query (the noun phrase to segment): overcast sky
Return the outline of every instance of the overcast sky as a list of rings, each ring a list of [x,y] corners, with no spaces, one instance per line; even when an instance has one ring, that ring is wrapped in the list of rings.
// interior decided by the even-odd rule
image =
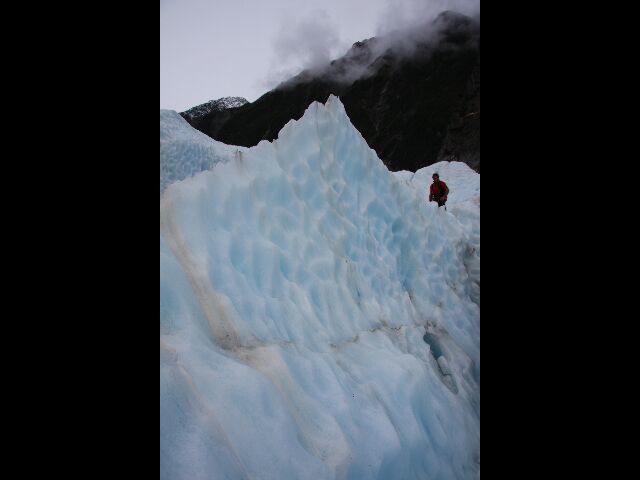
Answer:
[[[479,10],[480,0],[160,0],[160,108],[182,111],[210,100],[228,96],[241,96],[252,102],[284,80],[298,73],[304,68],[325,63],[342,55],[355,42],[421,21],[447,9],[471,15]]]

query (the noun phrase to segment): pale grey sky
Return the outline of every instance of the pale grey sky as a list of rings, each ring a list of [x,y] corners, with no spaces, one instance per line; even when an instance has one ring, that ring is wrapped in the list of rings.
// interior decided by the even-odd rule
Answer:
[[[451,9],[467,14],[478,12],[480,0],[160,0],[160,108],[182,111],[210,100],[228,96],[241,96],[252,102],[284,80],[298,73],[306,67],[325,63],[344,54],[353,43],[437,15],[441,10]]]

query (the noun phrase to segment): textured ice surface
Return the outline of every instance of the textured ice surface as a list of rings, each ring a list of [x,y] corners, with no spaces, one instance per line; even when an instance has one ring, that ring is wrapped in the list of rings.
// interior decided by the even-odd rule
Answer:
[[[217,163],[226,162],[247,149],[244,147],[227,145],[216,141],[194,129],[176,112],[172,110],[160,110],[160,194],[170,183],[187,178],[199,172],[207,170]]]
[[[163,119],[166,137],[179,128],[179,147],[164,150],[164,162],[178,172],[182,161],[189,165],[161,195],[160,268],[160,463],[162,479],[466,479],[479,477],[479,326],[479,175],[461,164],[434,165],[452,190],[447,211],[425,201],[431,170],[391,174],[350,122],[339,99],[331,96],[325,105],[313,102],[300,120],[287,123],[273,143],[263,141],[195,174],[211,145],[171,116]]]

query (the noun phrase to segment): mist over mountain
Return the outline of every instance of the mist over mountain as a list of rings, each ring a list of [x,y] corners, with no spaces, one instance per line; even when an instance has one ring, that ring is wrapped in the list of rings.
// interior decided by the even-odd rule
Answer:
[[[440,161],[461,161],[480,172],[480,31],[479,20],[448,10],[434,20],[408,30],[394,32],[357,42],[341,57],[324,66],[306,70],[282,83],[252,103],[237,103],[228,108],[200,108],[197,115],[192,115],[192,109],[181,114],[190,125],[212,138],[226,144],[252,147],[262,140],[273,140],[284,125],[292,119],[298,120],[312,101],[325,102],[331,93],[340,98],[352,123],[391,171],[405,170],[414,171]]]

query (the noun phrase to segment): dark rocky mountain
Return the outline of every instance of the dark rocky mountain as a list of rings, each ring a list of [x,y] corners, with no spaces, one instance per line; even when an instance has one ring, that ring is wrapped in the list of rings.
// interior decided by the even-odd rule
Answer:
[[[399,32],[355,43],[346,54],[323,68],[305,71],[281,84],[255,101],[230,109],[213,109],[196,117],[184,112],[183,117],[195,128],[215,139],[228,144],[251,147],[264,139],[272,141],[280,130],[290,119],[299,119],[312,101],[325,102],[330,93],[339,96],[352,122],[390,170],[416,170],[441,160],[457,160],[465,162],[478,171],[480,167],[479,136],[480,102],[480,31],[478,21],[454,12],[443,12],[434,21],[407,32]]]
[[[449,123],[446,136],[442,144],[436,161],[463,161],[480,174],[480,69],[478,63],[472,70],[461,104],[454,112]]]

